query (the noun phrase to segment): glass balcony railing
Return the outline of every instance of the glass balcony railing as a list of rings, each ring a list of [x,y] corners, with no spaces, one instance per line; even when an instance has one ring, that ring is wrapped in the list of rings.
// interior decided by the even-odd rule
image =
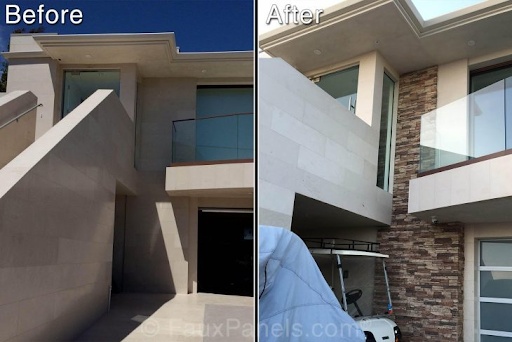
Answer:
[[[253,137],[254,117],[253,113],[241,113],[210,117],[173,121],[172,144],[172,163],[185,162],[218,161],[248,159],[253,159],[254,153]]]
[[[508,78],[491,85],[454,102],[423,115],[421,119],[420,148],[420,172],[423,172],[503,151],[512,148],[512,78]]]

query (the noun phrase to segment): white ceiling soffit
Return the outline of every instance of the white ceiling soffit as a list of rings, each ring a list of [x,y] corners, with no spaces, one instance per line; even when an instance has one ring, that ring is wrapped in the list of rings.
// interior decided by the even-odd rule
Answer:
[[[234,52],[180,53],[176,45],[174,33],[146,33],[144,34],[95,34],[73,35],[35,35],[34,39],[47,55],[63,64],[83,65],[106,64],[137,64],[140,74],[144,77],[188,77],[201,78],[252,77],[254,56],[252,51]]]
[[[400,74],[464,58],[474,58],[501,50],[512,45],[512,31],[506,29],[512,21],[512,0],[491,0],[429,20],[424,21],[410,0],[345,0],[334,6],[325,9],[320,24],[304,25],[287,25],[266,33],[260,36],[260,48],[271,56],[280,57],[306,75],[312,75],[316,72],[375,50],[379,52]]]

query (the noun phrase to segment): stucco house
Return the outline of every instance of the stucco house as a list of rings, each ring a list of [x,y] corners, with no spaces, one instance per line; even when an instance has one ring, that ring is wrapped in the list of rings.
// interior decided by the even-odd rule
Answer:
[[[259,47],[269,58],[259,58],[259,215],[261,224],[287,227],[303,237],[335,237],[380,242],[380,251],[390,256],[387,264],[396,321],[406,341],[512,341],[512,182],[510,80],[512,73],[512,36],[507,28],[512,24],[512,3],[508,1],[486,1],[425,21],[410,0],[356,0],[341,2],[324,10],[319,24],[284,26],[260,35]],[[355,264],[344,266],[348,271],[347,290],[371,276],[378,265]],[[382,314],[382,303],[372,299],[379,290],[379,278],[376,286],[363,287],[363,309]],[[365,270],[366,275],[352,276],[356,270]]]
[[[3,54],[9,63],[7,90],[0,103],[0,152],[0,340],[68,340],[82,331],[108,310],[111,294],[121,292],[166,293],[183,294],[201,292],[248,296],[253,294],[253,100],[253,52],[179,53],[173,33],[149,33],[145,34],[93,34],[89,35],[15,34],[11,36],[10,51]]]

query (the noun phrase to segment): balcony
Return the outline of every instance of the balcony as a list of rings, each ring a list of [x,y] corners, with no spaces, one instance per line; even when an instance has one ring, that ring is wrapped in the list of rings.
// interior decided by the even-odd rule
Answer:
[[[420,173],[427,172],[441,168],[446,169],[447,166],[467,165],[467,161],[479,158],[484,158],[505,154],[505,151],[512,148],[512,78],[508,78],[482,89],[459,100],[437,109],[422,116],[421,121],[420,150]]]
[[[253,196],[254,176],[253,113],[248,113],[234,114],[185,120],[174,121],[172,129],[173,136],[172,143],[172,166],[167,168],[166,177],[166,191],[171,196],[220,197],[230,197],[249,198]]]
[[[254,155],[253,134],[253,127],[254,117],[253,113],[241,113],[239,114],[231,114],[219,116],[174,121],[172,129],[172,163],[194,163],[199,164],[207,162],[223,162],[230,161],[235,162],[248,161],[252,161]]]
[[[509,78],[493,84],[464,98],[422,116],[421,121],[420,152],[420,166],[418,178],[410,180],[409,189],[409,203],[408,212],[428,222],[435,216],[439,223],[459,221],[466,223],[493,222],[512,222],[512,183],[509,178],[512,167],[512,79]]]

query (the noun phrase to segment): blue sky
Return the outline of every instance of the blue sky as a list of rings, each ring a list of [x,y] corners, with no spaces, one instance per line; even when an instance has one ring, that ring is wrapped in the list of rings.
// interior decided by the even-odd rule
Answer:
[[[65,8],[72,9],[77,8],[82,10],[84,19],[82,24],[78,25],[69,24],[43,25],[46,33],[72,34],[95,33],[131,33],[154,32],[174,32],[178,46],[182,52],[233,51],[254,50],[254,29],[253,0],[247,0],[36,0],[5,0],[0,7],[0,51],[6,51],[10,33],[17,28],[24,27],[28,30],[40,25],[7,25],[5,4],[18,5],[23,10],[29,8],[36,10],[40,3],[44,4],[46,9],[52,8],[59,10]]]
[[[428,20],[445,14],[450,13],[463,8],[469,7],[476,4],[484,2],[485,0],[424,0],[412,0],[424,20]]]

